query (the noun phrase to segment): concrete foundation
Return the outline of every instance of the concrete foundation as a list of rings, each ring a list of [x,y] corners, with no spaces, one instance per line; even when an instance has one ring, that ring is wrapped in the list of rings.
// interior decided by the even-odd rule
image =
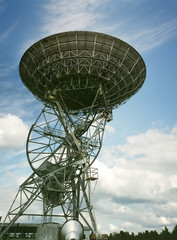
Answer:
[[[39,225],[37,229],[37,231],[36,240],[59,240],[59,224],[55,223],[46,223]]]

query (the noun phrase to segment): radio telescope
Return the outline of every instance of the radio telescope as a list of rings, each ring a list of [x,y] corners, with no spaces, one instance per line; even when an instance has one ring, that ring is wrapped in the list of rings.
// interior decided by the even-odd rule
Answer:
[[[114,37],[102,33],[83,31],[73,31],[52,35],[37,42],[28,49],[24,54],[21,60],[19,69],[21,78],[24,84],[34,96],[45,105],[39,116],[31,128],[28,135],[26,147],[27,158],[33,172],[25,182],[21,185],[13,203],[3,223],[9,222],[7,226],[0,236],[3,236],[14,223],[22,216],[37,216],[42,218],[44,222],[60,221],[64,223],[61,233],[61,239],[73,239],[82,239],[81,228],[82,223],[88,226],[91,232],[97,235],[98,231],[94,213],[94,208],[91,199],[92,186],[94,182],[98,177],[97,169],[92,167],[93,162],[95,161],[100,151],[102,144],[103,135],[106,123],[112,119],[112,110],[118,107],[125,102],[140,89],[145,80],[146,70],[144,62],[138,52],[132,47],[123,41]],[[78,229],[78,236],[67,235],[72,224],[77,222],[76,229]],[[41,204],[41,213],[36,204]],[[30,207],[35,205],[35,211]]]

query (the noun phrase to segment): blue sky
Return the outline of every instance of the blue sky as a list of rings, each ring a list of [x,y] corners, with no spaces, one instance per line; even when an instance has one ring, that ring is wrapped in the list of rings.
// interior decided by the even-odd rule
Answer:
[[[24,87],[19,77],[18,68],[19,62],[25,50],[38,40],[44,37],[54,33],[72,30],[88,30],[101,32],[115,36],[125,41],[134,47],[141,55],[146,63],[147,75],[145,83],[138,93],[134,96],[124,105],[113,111],[113,121],[109,123],[106,129],[102,151],[95,164],[99,169],[99,179],[94,195],[97,220],[101,232],[114,232],[122,230],[138,232],[147,229],[155,229],[159,231],[165,226],[172,228],[177,224],[177,171],[177,99],[176,95],[177,89],[177,0],[86,0],[0,0],[0,143],[0,194],[0,214],[4,217],[17,191],[19,185],[27,178],[31,171],[26,158],[25,149],[26,137],[31,125],[36,119],[42,108],[42,104]]]

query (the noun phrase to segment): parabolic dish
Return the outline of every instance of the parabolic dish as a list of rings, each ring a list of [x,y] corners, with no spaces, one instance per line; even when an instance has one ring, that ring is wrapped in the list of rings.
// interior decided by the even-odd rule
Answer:
[[[143,59],[135,49],[120,39],[101,33],[85,31],[72,31],[52,35],[40,40],[30,47],[24,54],[21,60],[19,69],[21,78],[26,87],[40,100],[45,104],[54,104],[52,100],[46,97],[48,92],[57,92],[59,102],[61,95],[69,111],[70,110],[77,110],[89,107],[92,103],[99,88],[103,97],[96,102],[98,108],[105,109],[105,102],[108,109],[116,108],[127,100],[139,90],[145,80],[146,72],[146,68]]]

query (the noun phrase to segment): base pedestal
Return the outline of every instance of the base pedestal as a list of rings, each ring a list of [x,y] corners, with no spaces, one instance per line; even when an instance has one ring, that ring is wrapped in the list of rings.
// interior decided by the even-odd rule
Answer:
[[[56,223],[46,223],[39,225],[37,229],[37,231],[36,240],[59,240],[59,225]]]

